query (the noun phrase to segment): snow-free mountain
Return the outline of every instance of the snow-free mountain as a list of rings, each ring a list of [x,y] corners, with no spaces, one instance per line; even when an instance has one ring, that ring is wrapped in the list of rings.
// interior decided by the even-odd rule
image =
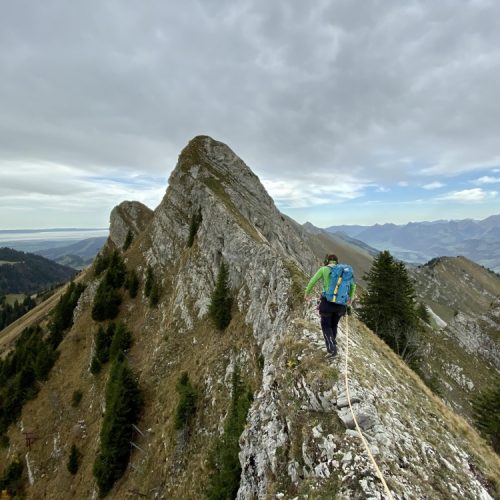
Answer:
[[[342,233],[359,240],[379,250],[388,250],[396,257],[407,262],[424,263],[436,257],[462,255],[488,268],[500,273],[500,215],[493,215],[483,220],[474,220],[470,219],[445,221],[441,220],[430,222],[412,222],[404,225],[386,224],[369,226],[349,225],[329,226],[327,230],[333,233]]]
[[[127,366],[140,388],[145,403],[133,435],[129,465],[106,496],[112,498],[200,499],[225,483],[239,463],[242,472],[230,497],[242,499],[298,498],[381,499],[385,493],[356,432],[348,404],[343,374],[348,335],[350,351],[348,377],[353,410],[395,499],[462,498],[494,499],[500,495],[499,459],[471,427],[430,390],[375,334],[353,316],[340,323],[339,356],[333,361],[326,358],[315,305],[303,303],[303,290],[308,278],[318,265],[319,245],[315,254],[304,237],[304,229],[280,213],[257,177],[229,147],[204,135],[192,139],[181,153],[162,202],[153,212],[137,202],[124,202],[112,211],[109,239],[100,255],[100,267],[107,256],[122,257],[128,275],[134,271],[140,279],[137,296],[118,288],[122,301],[117,319],[131,332],[132,345],[120,359],[121,373],[104,364],[99,372],[91,370],[99,327],[108,323],[94,320],[91,312],[107,275],[88,269],[79,278],[85,286],[74,311],[73,321],[58,348],[58,358],[36,397],[25,404],[19,420],[8,428],[8,447],[0,450],[2,465],[19,456],[25,466],[24,478],[26,498],[98,498],[93,469],[103,444],[103,423],[108,414],[110,389]],[[216,330],[207,313],[222,265],[227,269],[233,317],[225,331]],[[178,426],[179,403],[188,378],[196,394],[196,404],[190,407],[189,427]],[[78,471],[73,477],[67,469],[72,445],[77,446],[80,454]],[[242,434],[231,441],[228,436],[246,407]],[[25,430],[35,432],[38,439],[26,450]],[[120,434],[131,427],[125,418],[115,433]],[[127,250],[123,250],[129,232],[134,236]],[[79,405],[72,404],[76,390],[81,396]],[[151,289],[156,286],[157,302],[151,300]]]

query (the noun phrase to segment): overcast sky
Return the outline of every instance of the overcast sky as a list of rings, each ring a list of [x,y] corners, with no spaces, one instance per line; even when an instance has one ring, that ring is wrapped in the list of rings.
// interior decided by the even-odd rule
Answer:
[[[124,199],[137,199],[154,208],[161,200],[181,149],[194,135],[205,134],[227,143],[258,175],[281,210],[301,222],[309,220],[319,226],[483,217],[500,212],[500,1],[329,0],[310,2],[299,0],[226,1],[222,0],[178,1],[86,0],[0,1],[0,229],[46,227],[107,227],[111,208]]]

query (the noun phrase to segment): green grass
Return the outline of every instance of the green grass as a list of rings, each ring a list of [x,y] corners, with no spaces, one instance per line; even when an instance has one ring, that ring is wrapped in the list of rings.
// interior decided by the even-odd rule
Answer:
[[[307,283],[307,279],[305,275],[292,260],[285,260],[284,264],[289,274],[292,281],[291,289],[291,293],[289,297],[289,306],[293,309],[302,304],[303,302],[304,291],[306,287]]]

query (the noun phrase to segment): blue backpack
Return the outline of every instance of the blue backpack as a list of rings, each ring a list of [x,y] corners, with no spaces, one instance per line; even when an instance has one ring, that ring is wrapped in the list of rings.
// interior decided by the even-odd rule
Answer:
[[[342,264],[337,264],[330,269],[330,280],[329,289],[323,294],[328,301],[343,305],[347,304],[350,288],[354,278],[352,267],[350,265]]]

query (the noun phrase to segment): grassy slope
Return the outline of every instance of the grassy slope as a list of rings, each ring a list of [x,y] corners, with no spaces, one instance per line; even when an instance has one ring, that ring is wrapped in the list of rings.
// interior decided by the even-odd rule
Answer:
[[[132,301],[125,293],[119,316],[133,333],[134,343],[129,353],[130,365],[137,375],[146,400],[146,406],[140,425],[147,437],[137,436],[137,444],[148,452],[133,451],[131,462],[135,468],[129,470],[108,497],[122,499],[132,489],[143,493],[158,487],[172,498],[195,498],[200,496],[206,484],[206,461],[228,407],[230,395],[230,379],[224,381],[228,364],[236,355],[246,359],[242,373],[248,383],[256,389],[260,384],[259,353],[248,329],[239,313],[225,333],[217,332],[206,319],[196,321],[192,331],[180,333],[182,325],[171,306],[162,318],[159,309],[150,309],[142,295],[142,283],[138,297]],[[88,370],[92,355],[93,338],[99,325],[90,318],[91,303],[87,303],[84,311],[60,346],[60,357],[37,397],[25,405],[21,419],[25,429],[34,431],[38,437],[29,455],[31,466],[36,472],[36,485],[28,490],[28,498],[36,498],[40,495],[55,498],[63,491],[78,498],[90,498],[93,490],[92,468],[98,446],[103,414],[104,390],[109,370],[109,363],[98,376],[91,375]],[[178,396],[175,390],[176,381],[183,371],[187,371],[193,384],[200,389],[200,404],[190,440],[174,430],[173,425]],[[65,468],[72,443],[77,445],[83,455],[79,473],[73,478]],[[147,237],[137,238],[127,255],[129,268],[143,265],[138,247]],[[12,449],[25,456],[24,438],[19,429],[11,427],[9,434]],[[171,304],[170,276],[166,277],[161,300]],[[82,390],[83,398],[78,408],[71,407],[71,397],[75,390]],[[194,247],[185,253],[184,264],[196,256]],[[6,452],[0,449],[0,463],[7,460]],[[171,276],[175,276],[179,270],[173,269]],[[207,384],[213,388],[208,395]]]

